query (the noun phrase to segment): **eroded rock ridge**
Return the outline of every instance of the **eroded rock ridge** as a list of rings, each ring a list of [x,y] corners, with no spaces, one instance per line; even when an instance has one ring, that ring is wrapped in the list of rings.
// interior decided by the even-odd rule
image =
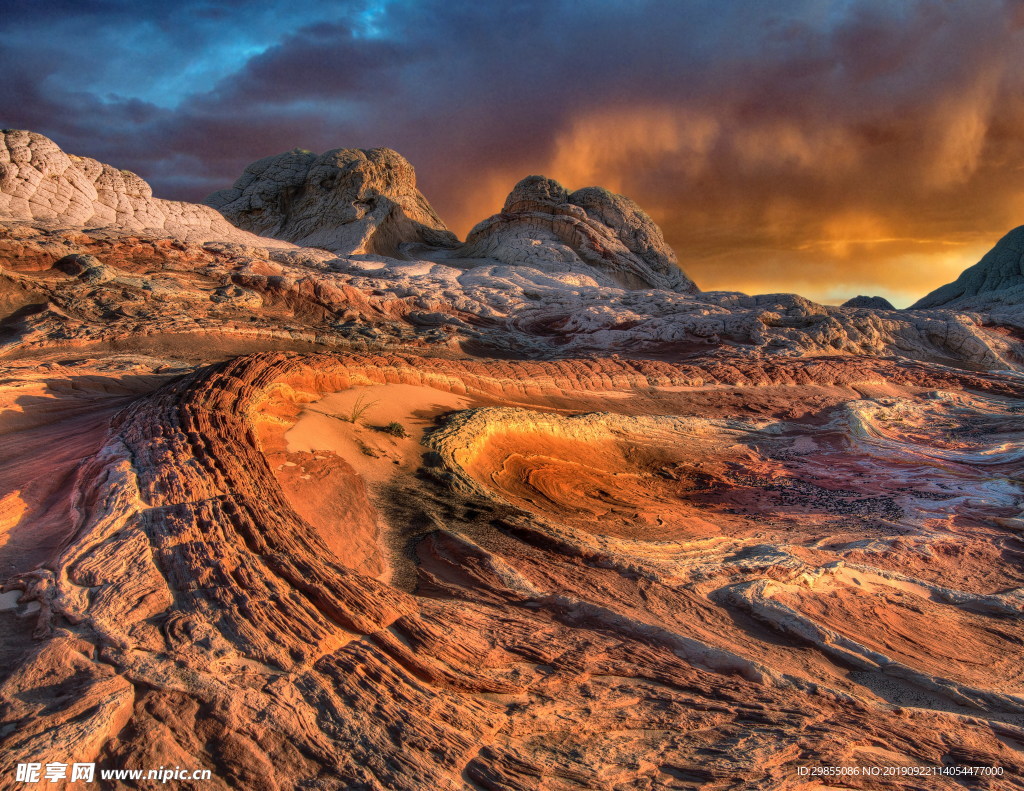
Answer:
[[[656,226],[630,200],[593,188],[570,194],[552,180],[530,176],[460,245],[416,191],[410,166],[390,151],[293,152],[256,163],[222,201],[238,230],[209,208],[161,202],[119,170],[67,156],[38,134],[5,132],[0,193],[0,788],[12,787],[16,764],[95,762],[102,768],[180,766],[212,772],[196,789],[713,790],[1015,789],[1024,773],[1024,354],[1021,318],[1010,309],[1014,268],[964,299],[1003,294],[1003,306],[898,310],[869,299],[838,308],[783,294],[700,293],[681,271]],[[818,783],[809,768],[844,766],[879,768]],[[925,774],[928,767],[999,768],[998,773]]]

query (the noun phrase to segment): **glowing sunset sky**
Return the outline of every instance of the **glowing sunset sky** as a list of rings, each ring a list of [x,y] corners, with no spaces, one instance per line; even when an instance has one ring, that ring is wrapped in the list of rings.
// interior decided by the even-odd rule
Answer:
[[[293,2],[289,3],[5,0],[0,33],[0,125],[41,131],[70,152],[87,155],[143,174],[161,197],[197,200],[233,181],[249,161],[291,148],[394,147],[417,166],[420,187],[457,234],[496,210],[517,179],[538,172],[574,188],[597,184],[632,197],[660,223],[685,269],[704,290],[793,291],[830,303],[861,293],[887,296],[900,307],[953,278],[1024,217],[1024,15],[1018,0],[910,0],[589,2]]]

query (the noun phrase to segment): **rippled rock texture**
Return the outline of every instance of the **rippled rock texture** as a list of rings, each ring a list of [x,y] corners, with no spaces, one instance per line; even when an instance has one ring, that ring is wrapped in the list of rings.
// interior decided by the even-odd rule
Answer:
[[[0,218],[0,579],[0,788],[11,787],[16,763],[95,762],[109,768],[177,766],[212,770],[197,789],[652,789],[1014,789],[1024,776],[1024,393],[1020,336],[1011,319],[976,313],[820,306],[793,295],[709,294],[602,281],[609,273],[574,261],[476,259],[430,241],[400,240],[393,257],[173,234],[59,216]],[[621,229],[631,207],[609,194],[568,195],[530,179],[504,213],[473,232],[507,253],[526,237],[544,185],[561,216]],[[656,251],[659,237],[637,224],[614,238],[638,260]],[[939,766],[1000,767],[1000,776],[916,776],[911,772]],[[834,766],[889,768],[890,774],[816,778],[801,771]],[[571,245],[537,233],[537,247]]]
[[[230,189],[218,191],[207,198],[206,203],[220,211],[236,225],[256,233],[345,254],[375,253],[394,256],[402,244],[419,243],[451,248],[458,243],[416,187],[414,170],[407,160],[391,149],[336,149],[319,156],[299,149],[252,163]]]

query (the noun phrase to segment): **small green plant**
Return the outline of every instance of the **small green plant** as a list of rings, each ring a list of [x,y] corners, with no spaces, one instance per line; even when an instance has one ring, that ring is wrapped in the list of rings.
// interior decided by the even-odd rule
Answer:
[[[364,414],[371,408],[380,402],[376,400],[368,400],[365,395],[360,395],[355,401],[347,413],[337,415],[340,419],[353,424],[360,422]]]
[[[379,458],[381,454],[379,451],[371,447],[364,442],[360,441],[357,441],[359,448],[363,455],[372,458]]]
[[[382,428],[383,432],[395,437],[401,438],[405,438],[409,436],[408,432],[402,424],[396,421],[392,421]]]

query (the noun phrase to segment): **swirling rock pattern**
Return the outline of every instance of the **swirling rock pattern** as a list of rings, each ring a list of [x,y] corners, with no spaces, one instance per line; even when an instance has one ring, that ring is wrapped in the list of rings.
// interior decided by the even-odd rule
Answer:
[[[995,551],[1018,552],[1015,411],[1019,394],[998,379],[894,365],[888,407],[857,397],[878,373],[828,362],[816,371],[794,363],[775,372],[637,362],[484,364],[424,359],[262,354],[199,370],[131,403],[114,417],[102,446],[78,471],[76,521],[67,546],[51,564],[16,578],[20,608],[35,603],[37,645],[0,687],[5,722],[15,725],[2,754],[44,758],[59,749],[77,760],[146,764],[184,755],[213,768],[223,786],[297,787],[296,778],[317,779],[319,787],[565,788],[794,787],[798,763],[940,764],[954,755],[1020,772],[1023,644],[1019,563],[976,577]],[[386,528],[352,520],[333,541],[297,513],[282,462],[308,466],[311,453],[283,451],[281,437],[309,406],[328,393],[397,384],[457,393],[477,405],[453,414],[424,436],[426,458],[364,498]],[[729,411],[727,393],[790,388],[787,417],[770,414],[784,399],[767,398],[747,418],[693,417],[690,412]],[[933,449],[925,440],[942,414],[952,433]],[[51,683],[55,677],[81,691],[73,703],[62,700]],[[615,412],[593,413],[612,386]],[[325,466],[343,469],[347,461],[324,450]],[[936,381],[965,395],[934,394]]]
[[[1013,789],[1024,775],[1024,385],[1019,319],[967,312],[820,306],[794,295],[698,294],[687,283],[612,282],[614,272],[665,278],[675,269],[655,229],[619,197],[528,178],[471,242],[506,251],[509,260],[463,257],[434,238],[393,235],[372,216],[363,227],[396,257],[301,248],[200,221],[188,232],[118,217],[95,225],[86,199],[24,210],[16,193],[48,169],[23,151],[50,151],[39,139],[5,133],[20,174],[0,183],[8,206],[0,225],[0,788],[12,787],[15,763],[96,762],[102,767],[208,767],[204,789],[612,789]],[[819,780],[800,771],[829,765],[904,769]],[[1002,775],[920,777],[912,772],[934,767],[999,767]],[[542,251],[535,260],[514,251],[531,238]]]

